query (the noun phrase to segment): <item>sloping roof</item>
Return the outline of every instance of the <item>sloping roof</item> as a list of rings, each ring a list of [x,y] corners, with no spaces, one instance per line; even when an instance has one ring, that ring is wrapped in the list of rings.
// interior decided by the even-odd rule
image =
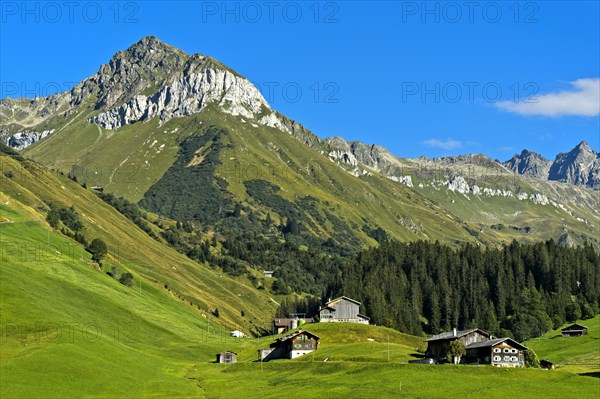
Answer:
[[[426,340],[428,342],[442,340],[449,340],[456,339],[476,331],[488,337],[491,336],[486,332],[477,328],[472,329],[462,330],[457,330],[457,331],[455,336],[453,331],[446,332],[435,335]]]
[[[524,350],[528,350],[528,348],[516,341],[511,338],[506,337],[504,338],[497,338],[479,342],[471,343],[464,348],[469,349],[473,349],[487,347],[492,347],[504,342],[509,341],[510,345],[519,349]]]
[[[327,309],[332,311],[336,311],[336,309],[332,307],[326,305],[321,307],[320,307],[318,311],[320,312],[321,311]]]
[[[370,320],[370,318],[364,315],[360,314],[358,314],[358,317],[361,318],[368,320]]]
[[[361,304],[361,302],[355,300],[345,296],[342,296],[335,299],[328,301],[325,305],[325,307],[334,302],[341,300],[346,300],[354,303],[360,306]]]
[[[230,354],[237,355],[237,353],[235,352],[229,351],[225,351],[220,353],[217,355],[221,355]]]
[[[561,331],[574,331],[572,330],[578,331],[582,330],[587,329],[587,327],[576,323],[562,329]]]
[[[277,341],[282,342],[286,341],[295,337],[299,335],[307,335],[319,341],[320,337],[314,334],[307,331],[299,330],[299,331],[292,333],[282,337],[278,338]]]

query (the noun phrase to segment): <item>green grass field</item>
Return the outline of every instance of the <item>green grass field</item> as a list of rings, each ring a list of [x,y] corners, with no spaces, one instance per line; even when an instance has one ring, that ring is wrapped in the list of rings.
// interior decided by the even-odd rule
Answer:
[[[557,364],[559,368],[584,372],[596,372],[600,378],[600,315],[590,320],[581,320],[578,323],[588,327],[588,335],[577,337],[562,337],[560,329],[552,331],[539,338],[528,341],[526,345],[534,350],[541,359],[545,359]],[[567,323],[564,327],[573,323]]]
[[[406,335],[388,328],[349,324],[310,324],[303,327],[321,337],[320,350],[296,359],[262,363],[256,361],[258,349],[268,346],[274,337],[236,339],[227,336],[227,331],[238,326],[247,328],[270,317],[275,308],[273,301],[262,291],[257,290],[242,279],[233,279],[210,267],[196,264],[163,244],[150,238],[125,218],[94,195],[62,175],[48,172],[34,163],[22,164],[2,155],[2,166],[14,172],[11,178],[1,174],[0,214],[0,398],[270,398],[290,396],[296,398],[501,398],[509,391],[519,398],[562,398],[568,395],[595,399],[600,391],[597,367],[600,317],[582,322],[590,327],[590,336],[570,339],[555,338],[556,331],[529,344],[541,357],[558,362],[562,367],[553,371],[527,369],[511,370],[480,366],[419,365],[407,364],[423,347],[423,339]],[[77,242],[49,228],[43,217],[47,208],[44,199],[74,206],[84,219],[86,235],[105,239],[109,245],[108,262],[134,273],[134,287],[125,287],[100,270]],[[239,354],[237,365],[214,364],[215,353],[231,349]],[[217,319],[206,311],[218,306],[222,316]],[[119,244],[131,250],[118,252]],[[246,311],[246,317],[240,317],[240,307]]]
[[[579,369],[577,373],[572,370],[513,369],[495,368],[490,366],[418,365],[405,363],[419,355],[415,349],[423,344],[422,338],[408,336],[389,329],[379,327],[347,324],[309,324],[302,328],[321,336],[320,349],[315,352],[293,360],[276,360],[265,363],[256,362],[256,349],[266,346],[271,340],[242,340],[238,347],[229,347],[238,352],[238,364],[231,365],[198,363],[191,370],[188,377],[194,378],[210,398],[276,398],[284,395],[299,398],[504,398],[509,390],[518,398],[562,398],[570,394],[586,398],[597,398],[600,391],[600,378],[592,372],[593,368]]]
[[[4,247],[0,279],[2,283],[1,312],[2,334],[0,372],[2,398],[65,398],[76,397],[99,398],[113,397],[228,398],[272,398],[288,395],[298,398],[371,398],[375,397],[444,398],[502,398],[508,389],[518,393],[518,398],[559,398],[569,394],[592,399],[600,388],[600,379],[583,375],[585,370],[507,370],[485,366],[413,365],[405,363],[415,357],[424,340],[381,327],[347,324],[308,324],[303,328],[322,337],[319,351],[291,361],[283,360],[261,363],[256,361],[257,349],[267,346],[274,338],[234,339],[226,336],[223,329],[209,323],[188,306],[171,298],[162,290],[144,285],[141,290],[126,288],[88,265],[87,258],[74,257],[69,253],[44,252],[45,245],[37,251],[24,253],[12,247]],[[66,248],[74,243],[62,236],[48,231],[42,223],[30,220],[35,211],[17,203],[6,205],[7,197],[2,197],[2,216],[11,222],[1,224],[2,241],[23,248],[50,240],[51,248]],[[213,363],[215,354],[223,350],[233,350],[239,354],[239,363],[227,366]],[[587,344],[572,353],[576,356],[594,348]],[[550,357],[540,345],[535,349],[543,357]],[[586,340],[596,339],[597,325]],[[539,340],[539,344],[554,340],[551,335]]]

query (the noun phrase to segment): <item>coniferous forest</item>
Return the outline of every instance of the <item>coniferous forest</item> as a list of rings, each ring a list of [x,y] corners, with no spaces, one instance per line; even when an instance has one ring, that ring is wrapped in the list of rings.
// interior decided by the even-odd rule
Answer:
[[[330,297],[345,295],[363,302],[362,312],[371,318],[372,323],[388,326],[410,334],[433,334],[455,328],[479,327],[497,336],[510,336],[520,341],[536,337],[567,322],[600,314],[600,255],[592,245],[573,247],[561,245],[552,240],[530,244],[514,242],[498,248],[481,248],[468,243],[456,248],[438,242],[420,241],[405,244],[382,236],[378,246],[356,252],[341,246],[331,239],[323,240],[301,231],[295,232],[289,228],[290,218],[281,225],[249,215],[240,215],[235,209],[217,224],[222,239],[202,240],[202,233],[190,223],[180,223],[160,233],[168,243],[194,260],[221,267],[226,273],[236,276],[246,274],[257,288],[264,288],[264,281],[259,281],[249,269],[271,268],[277,277],[271,288],[273,294],[282,295],[307,293],[312,296],[282,301],[276,316],[299,312],[312,316],[318,315],[318,304]],[[144,212],[126,200],[100,194],[105,201],[109,202],[146,231],[152,233]],[[277,236],[269,240],[268,234]]]
[[[346,295],[363,301],[363,310],[373,323],[389,326],[411,334],[436,333],[456,327],[460,329],[478,327],[500,336],[510,336],[522,340],[538,336],[567,322],[582,318],[590,318],[599,313],[600,291],[600,257],[591,246],[568,248],[551,241],[532,244],[521,244],[515,241],[499,249],[484,249],[468,244],[456,249],[437,243],[424,242],[402,243],[395,241],[385,241],[380,246],[363,251],[347,264],[327,290],[329,296]]]

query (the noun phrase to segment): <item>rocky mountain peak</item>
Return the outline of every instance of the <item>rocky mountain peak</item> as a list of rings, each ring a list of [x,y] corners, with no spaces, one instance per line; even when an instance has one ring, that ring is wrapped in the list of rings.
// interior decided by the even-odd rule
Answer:
[[[547,179],[549,171],[552,162],[539,154],[525,149],[519,154],[516,154],[509,160],[503,163],[505,167],[514,172],[521,175],[526,175],[534,177]]]
[[[600,188],[600,154],[595,152],[587,143],[586,141],[582,141],[570,151],[558,154],[549,171],[549,179],[580,185],[587,186],[596,189]]]
[[[129,100],[134,96],[145,92],[150,93],[157,91],[164,82],[166,78],[177,70],[186,62],[189,57],[185,52],[162,42],[153,36],[147,36],[134,44],[124,51],[118,51],[107,64],[102,65],[98,72],[77,85],[71,92],[71,104],[78,105],[94,94],[97,98],[96,109],[107,109],[121,104]]]

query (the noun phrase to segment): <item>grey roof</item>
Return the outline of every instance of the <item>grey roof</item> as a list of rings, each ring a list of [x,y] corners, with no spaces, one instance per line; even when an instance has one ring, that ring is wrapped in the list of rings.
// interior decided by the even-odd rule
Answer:
[[[512,346],[519,347],[523,350],[528,350],[528,348],[516,341],[510,338],[507,337],[503,338],[497,338],[479,342],[472,343],[466,346],[465,349],[471,349],[487,347],[492,347],[506,341],[510,341]]]
[[[446,332],[435,335],[426,340],[427,341],[449,340],[459,338],[470,333],[477,331],[489,337],[489,334],[484,331],[477,328],[471,328],[473,329],[462,330],[458,330],[455,335],[454,335],[453,331]]]
[[[282,342],[293,338],[299,335],[304,334],[311,336],[314,338],[318,339],[319,341],[320,337],[308,331],[298,330],[300,331],[295,332],[279,338],[276,340]]]
[[[327,302],[325,305],[326,306],[331,303],[339,300],[344,299],[357,304],[360,305],[361,305],[361,302],[355,300],[345,296],[341,296],[341,297],[336,298]]]
[[[586,329],[587,329],[587,327],[576,323],[577,324],[573,324],[562,329],[561,331],[580,331]]]

